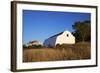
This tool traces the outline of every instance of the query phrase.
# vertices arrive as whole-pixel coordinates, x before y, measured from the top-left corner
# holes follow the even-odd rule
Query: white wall
[[[75,44],[75,37],[68,31],[64,31],[63,34],[59,35],[56,40],[56,44],[63,44],[61,43],[70,44]],[[68,37],[67,35],[68,33]]]
[[[0,73],[14,73],[10,71],[10,1],[12,0],[0,0]],[[67,73],[65,72],[70,73],[89,73],[87,72],[94,73],[99,73],[100,71],[100,64],[98,67],[86,68],[69,69],[54,70],[40,71],[35,71],[34,73]],[[30,1],[34,1],[47,2],[62,3],[66,3],[77,4],[92,5],[96,5],[100,4],[100,0],[27,0]],[[99,45],[98,54],[100,56],[100,47]],[[25,72],[26,73],[32,73],[34,72],[32,71],[30,72]],[[98,25],[99,31],[100,31],[100,25]],[[100,44],[100,38],[99,38],[98,39],[98,40]],[[100,57],[99,58],[99,65],[100,63]],[[99,36],[97,36],[100,37],[100,33],[99,32]],[[100,20],[99,23],[97,24],[100,24]],[[99,14],[100,12],[100,11],[99,9]],[[25,73],[23,72],[21,72],[21,73]],[[97,16],[100,16],[100,14],[99,15]],[[100,5],[99,6],[100,8]]]

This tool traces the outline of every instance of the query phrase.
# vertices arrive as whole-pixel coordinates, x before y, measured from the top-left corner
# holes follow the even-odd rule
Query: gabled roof
[[[65,30],[65,31],[59,33],[48,38],[50,38],[55,37],[60,35],[65,32],[70,32],[68,31]]]
[[[64,32],[61,32],[57,34],[50,37],[49,38],[55,37],[62,34]]]

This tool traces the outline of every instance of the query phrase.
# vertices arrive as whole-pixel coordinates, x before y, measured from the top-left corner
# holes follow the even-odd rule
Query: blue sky
[[[27,10],[23,10],[23,43],[28,43],[29,41],[36,40],[40,41],[42,44],[44,40],[52,36],[65,30],[67,30],[71,32],[74,31],[72,27],[72,26],[75,22],[80,21],[90,20],[91,18],[91,17],[90,13],[84,13],[68,12],[63,12],[47,11],[43,11]]]

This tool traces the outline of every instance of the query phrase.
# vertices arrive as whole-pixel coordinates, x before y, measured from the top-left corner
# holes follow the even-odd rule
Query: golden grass
[[[23,62],[32,62],[47,61],[54,61],[69,60],[75,60],[90,59],[91,57],[91,53],[90,44],[88,43],[80,43],[82,44],[68,45],[66,46],[68,47],[58,48],[60,49],[56,48],[42,48],[34,49],[36,48],[32,49],[24,49],[23,52]]]

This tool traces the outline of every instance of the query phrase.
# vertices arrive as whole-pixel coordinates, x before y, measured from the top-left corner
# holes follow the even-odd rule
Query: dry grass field
[[[91,57],[91,48],[90,43],[76,43],[78,44],[70,45],[64,45],[60,47],[52,48],[38,48],[34,49],[36,48],[26,49],[24,47],[23,52],[23,62],[33,62],[48,61],[57,61],[61,60],[59,61],[64,60],[75,60],[90,59]]]

